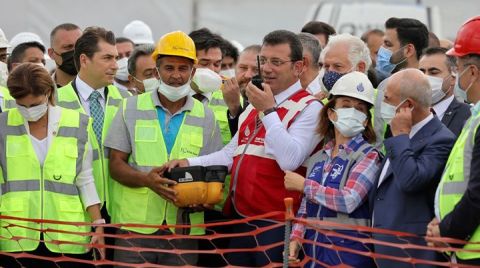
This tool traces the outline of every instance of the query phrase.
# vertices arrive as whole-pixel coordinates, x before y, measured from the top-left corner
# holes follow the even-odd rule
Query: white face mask
[[[0,61],[0,86],[4,86],[5,88],[8,77],[8,73],[7,64],[3,62]]]
[[[211,70],[207,68],[198,68],[200,69],[196,69],[196,71],[192,80],[193,83],[197,86],[199,91],[203,93],[212,92],[216,91],[220,89],[222,85],[222,79],[220,75]]]
[[[364,113],[354,108],[340,108],[338,109],[333,109],[337,115],[337,121],[330,120],[333,124],[336,129],[344,136],[349,138],[357,135],[365,130],[364,122],[368,117]]]
[[[235,70],[233,69],[228,69],[226,70],[221,70],[219,74],[224,77],[228,79],[234,78],[235,76]]]
[[[159,79],[159,83],[158,92],[164,96],[169,100],[173,102],[175,102],[185,97],[190,93],[191,89],[190,85],[191,79],[191,74],[188,82],[181,86],[177,87],[171,86],[160,80]]]
[[[395,117],[397,109],[407,100],[405,99],[396,106],[389,104],[385,102],[382,102],[380,111],[382,117],[387,124],[390,124],[392,119]]]
[[[17,105],[20,113],[27,121],[31,122],[35,122],[39,120],[46,113],[48,109],[48,99],[47,97],[47,101],[39,105],[27,108],[23,106],[19,105]]]
[[[144,86],[145,92],[155,91],[159,86],[159,80],[154,77],[143,80],[142,82]]]
[[[428,78],[431,87],[432,93],[432,105],[439,103],[446,95],[447,94],[442,90],[444,79],[437,77],[427,75],[427,80]]]
[[[128,74],[129,76],[128,69],[128,58],[124,57],[124,58],[117,60],[118,69],[115,75],[115,78],[122,81],[128,81]]]

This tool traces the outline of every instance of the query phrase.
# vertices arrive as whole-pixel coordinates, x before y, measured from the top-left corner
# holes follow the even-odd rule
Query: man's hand
[[[394,136],[396,136],[404,134],[409,134],[411,130],[412,126],[412,113],[411,108],[407,107],[403,108],[399,108],[399,110],[396,114],[394,118],[392,120],[390,124],[393,137]]]
[[[288,171],[285,172],[284,182],[285,188],[288,190],[298,191],[303,192],[305,182],[305,178],[302,176],[294,172]]]
[[[100,258],[101,260],[105,259],[106,255],[106,248],[102,246],[105,245],[104,236],[104,231],[103,227],[99,226],[98,225],[95,229],[95,233],[91,238],[90,245],[88,246],[88,250],[89,249],[93,247],[95,248],[92,250],[98,250],[100,254]],[[92,245],[97,244],[99,245],[99,247],[95,247]]]
[[[240,90],[239,85],[235,77],[224,81],[224,83],[222,89],[223,97],[228,109],[231,116],[237,116],[241,109],[240,98]]]
[[[178,167],[186,167],[190,166],[190,165],[187,159],[174,159],[176,160],[172,160],[164,164],[161,168],[163,168],[166,170],[171,171],[171,169]]]
[[[427,238],[440,238],[441,236],[439,228],[439,221],[436,217],[432,219],[432,220],[427,226],[427,235],[426,239],[427,241],[427,245],[433,247],[447,247],[450,246],[446,243],[433,240]]]
[[[275,100],[273,94],[269,85],[265,83],[261,83],[264,89],[264,91],[263,91],[258,88],[251,82],[249,82],[246,89],[246,94],[248,98],[249,101],[257,111],[262,112],[268,109],[272,108],[276,106]]]
[[[152,169],[147,175],[147,187],[159,195],[163,198],[171,202],[175,202],[177,193],[176,191],[169,187],[170,186],[177,184],[177,182],[161,177],[166,169],[166,166],[156,168]]]

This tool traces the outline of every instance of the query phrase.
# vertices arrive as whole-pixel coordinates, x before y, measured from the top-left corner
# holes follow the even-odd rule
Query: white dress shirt
[[[429,122],[435,117],[432,116],[434,115],[430,113],[430,115],[426,117],[426,118],[414,125],[413,125],[409,134],[409,138],[411,139],[415,134]],[[385,178],[385,176],[390,164],[388,157],[383,168],[381,172],[378,184],[378,188],[384,180]]]
[[[319,102],[313,102],[304,109],[304,110],[296,119],[287,130],[283,125],[277,113],[271,113],[261,119],[266,130],[265,143],[265,152],[275,157],[276,160],[282,170],[294,170],[298,168],[311,153],[320,140],[320,136],[315,131],[318,125],[319,119],[319,113],[323,105]],[[202,166],[217,165],[225,165],[231,168],[233,161],[234,152],[238,146],[238,131],[230,142],[220,151],[204,156],[188,159],[190,166],[198,165]],[[298,81],[291,86],[274,97],[277,104],[281,103],[302,88],[300,82]]]
[[[82,169],[76,179],[75,184],[79,191],[82,202],[85,208],[95,204],[99,204],[100,202],[94,182],[92,165],[93,159],[92,147],[90,143],[87,143],[86,155],[82,163]],[[25,127],[30,138],[38,159],[42,167],[52,141],[58,130],[61,113],[61,108],[57,106],[49,106],[48,113],[48,122],[47,137],[43,140],[39,140],[32,136],[29,129],[28,122],[25,122]]]
[[[306,89],[309,93],[313,95],[319,93],[321,90],[321,83],[320,85],[321,74],[319,73],[311,82],[307,87],[307,89]]]
[[[445,113],[448,108],[452,102],[454,98],[454,95],[450,96],[450,97],[443,100],[433,106],[434,112],[435,110],[436,116],[440,119],[438,120],[442,120]]]
[[[105,109],[105,88],[103,87],[98,89],[94,89],[85,82],[78,76],[77,76],[75,80],[75,84],[78,91],[80,101],[85,110],[86,114],[90,116],[90,102],[88,99],[93,91],[96,90],[100,93],[101,97],[100,96],[99,101],[103,109]]]

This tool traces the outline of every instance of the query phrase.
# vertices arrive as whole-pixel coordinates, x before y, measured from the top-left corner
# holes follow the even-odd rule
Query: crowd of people
[[[205,28],[197,29],[188,34],[181,31],[167,32],[155,43],[148,25],[137,19],[126,26],[121,37],[102,27],[81,28],[71,23],[60,24],[51,31],[49,48],[35,33],[20,33],[8,41],[0,28],[0,217],[0,267],[88,267],[85,263],[71,260],[108,259],[122,267],[137,264],[259,267],[282,262],[284,247],[280,245],[264,250],[201,254],[178,254],[178,249],[211,250],[200,238],[206,234],[242,233],[257,228],[276,226],[253,236],[225,238],[213,242],[215,248],[255,249],[284,241],[285,227],[276,225],[285,218],[255,219],[247,223],[205,228],[200,224],[246,219],[275,211],[284,211],[284,198],[292,197],[296,217],[410,233],[415,236],[403,237],[335,228],[342,236],[328,235],[299,222],[292,226],[288,255],[290,266],[298,265],[302,258],[309,258],[308,268],[344,264],[354,267],[411,267],[413,263],[401,262],[398,258],[480,265],[480,228],[480,132],[480,17],[471,18],[460,27],[454,42],[440,39],[417,19],[392,17],[385,22],[385,29],[372,29],[359,37],[337,32],[332,26],[320,21],[309,22],[297,33],[285,30],[274,30],[257,43],[245,47]],[[197,192],[182,193],[181,182],[169,176],[175,168],[224,166],[228,168],[221,199],[217,204],[198,203],[182,206],[179,199]],[[335,250],[332,246],[396,257],[386,258]],[[439,237],[455,238],[466,243],[447,245]],[[395,247],[406,243],[425,247],[420,249]],[[371,238],[381,243],[361,243],[357,238]],[[32,255],[17,257],[2,253],[26,252]],[[464,248],[454,252],[442,252],[441,247]],[[92,223],[91,225],[63,224],[56,221]],[[56,263],[50,260],[61,256],[72,257]],[[414,267],[433,267],[417,262]],[[110,222],[120,228],[105,228]]]

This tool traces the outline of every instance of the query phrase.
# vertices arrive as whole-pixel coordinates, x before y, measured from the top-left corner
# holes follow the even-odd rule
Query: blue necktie
[[[104,117],[104,112],[99,100],[101,96],[99,92],[95,90],[90,95],[88,99],[89,101],[90,115],[93,119],[93,129],[96,135],[97,139],[99,145],[101,145],[102,137],[102,133]]]

